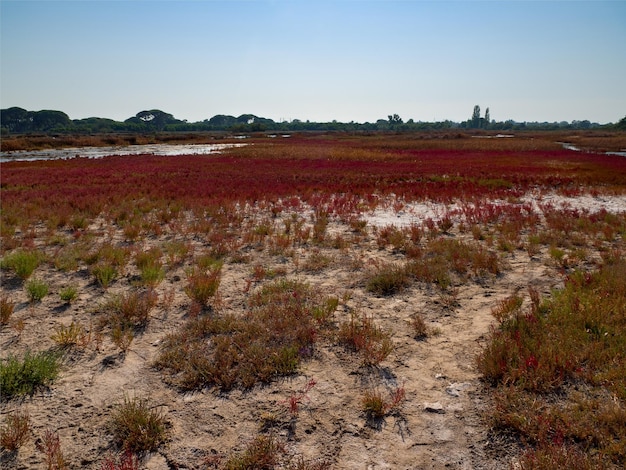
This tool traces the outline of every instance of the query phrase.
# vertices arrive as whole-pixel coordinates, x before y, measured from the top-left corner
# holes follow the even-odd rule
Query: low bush
[[[207,306],[210,299],[215,296],[221,280],[221,269],[222,265],[220,262],[218,265],[205,269],[197,267],[193,269],[188,273],[187,280],[187,285],[185,288],[185,292],[191,300],[203,307]]]
[[[58,353],[47,351],[36,353],[28,352],[21,358],[10,354],[6,359],[0,360],[0,387],[2,400],[8,400],[14,397],[30,394],[32,395],[39,387],[48,385],[57,377],[60,366],[60,358]]]
[[[123,402],[114,410],[109,426],[114,438],[115,444],[126,451],[137,453],[153,451],[165,442],[167,436],[166,431],[166,420],[160,411],[150,406],[149,400],[125,397]]]
[[[224,463],[222,468],[226,470],[248,470],[252,469],[269,470],[276,468],[285,452],[284,446],[272,435],[267,436],[259,435],[247,445],[244,451],[228,458]]]
[[[281,279],[264,286],[251,295],[248,308],[243,316],[223,315],[205,315],[191,318],[178,333],[170,335],[165,340],[155,366],[171,374],[172,381],[184,389],[195,389],[214,385],[222,390],[229,390],[235,387],[249,388],[260,382],[268,382],[276,377],[295,373],[302,359],[311,355],[320,329],[324,327],[338,303],[337,299],[322,299],[306,284],[296,281]]]
[[[73,285],[69,285],[61,289],[59,293],[60,299],[69,304],[70,303],[74,301],[78,296],[78,291],[77,287]]]
[[[40,302],[48,293],[48,284],[44,281],[37,279],[31,279],[26,285],[27,296],[31,302]]]
[[[30,418],[28,413],[16,411],[6,415],[4,426],[0,430],[0,446],[11,453],[17,450],[27,442],[30,434]]]
[[[44,259],[44,254],[36,250],[29,250],[19,249],[7,255],[0,261],[0,267],[14,271],[17,276],[23,280],[28,279],[34,271]]]
[[[406,392],[404,386],[401,386],[389,391],[387,398],[378,388],[366,390],[362,398],[362,408],[368,419],[375,420],[379,420],[383,418],[387,415],[398,409],[403,400],[404,401]]]
[[[103,305],[102,310],[103,315],[100,319],[98,325],[101,330],[107,326],[110,330],[112,341],[123,351],[127,351],[136,333],[144,329],[149,322],[151,311],[157,303],[158,297],[155,291],[151,289],[145,290],[132,290],[113,298]]]
[[[14,311],[15,303],[10,300],[8,296],[4,294],[0,296],[0,325],[7,325]]]
[[[58,433],[48,429],[46,429],[42,438],[36,442],[36,446],[37,450],[44,454],[47,470],[65,470],[69,469],[69,465],[65,458],[61,448],[60,438],[59,438]]]
[[[391,335],[375,324],[373,318],[364,314],[360,316],[353,312],[349,321],[342,324],[338,334],[339,342],[362,355],[363,361],[366,365],[377,365],[385,359],[393,350],[393,343],[391,340]]]
[[[409,285],[409,277],[405,268],[405,267],[395,264],[387,264],[379,267],[372,273],[367,276],[366,281],[366,290],[376,295],[383,296],[390,296],[398,292]]]

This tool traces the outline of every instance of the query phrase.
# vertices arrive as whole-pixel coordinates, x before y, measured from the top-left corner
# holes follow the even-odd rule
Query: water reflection
[[[149,144],[144,145],[98,147],[70,148],[22,151],[0,152],[0,162],[49,160],[79,158],[101,158],[114,155],[132,155],[149,154],[163,156],[190,155],[203,155],[217,153],[229,148],[241,147],[248,144]]]

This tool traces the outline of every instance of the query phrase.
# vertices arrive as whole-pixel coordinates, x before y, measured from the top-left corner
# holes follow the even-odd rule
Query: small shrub
[[[496,306],[491,309],[491,313],[496,319],[500,323],[502,323],[509,318],[514,314],[519,311],[521,307],[523,302],[523,298],[516,293],[498,302]]]
[[[379,229],[377,233],[376,241],[379,249],[383,249],[389,245],[391,245],[394,252],[404,251],[407,244],[404,231],[392,225],[388,225]]]
[[[329,221],[329,218],[327,213],[323,211],[316,211],[313,222],[313,238],[314,242],[318,243],[322,243],[326,236],[326,232]]]
[[[221,264],[208,270],[196,269],[192,270],[188,275],[187,284],[185,291],[189,298],[200,305],[206,307],[210,299],[215,296],[221,280]]]
[[[150,312],[157,302],[158,296],[154,290],[148,289],[149,290],[131,291],[123,294],[113,302],[113,307],[117,317],[114,320],[122,324],[132,326],[137,328],[144,327],[148,324]]]
[[[78,290],[76,286],[72,285],[68,286],[67,286],[60,290],[59,295],[61,299],[62,300],[68,304],[74,301],[78,296]]]
[[[47,429],[44,434],[43,438],[37,442],[36,447],[40,452],[44,453],[46,464],[48,470],[62,470],[69,469],[69,465],[66,461],[62,451],[58,433]]]
[[[319,273],[330,266],[333,260],[332,257],[324,255],[317,250],[314,250],[309,256],[306,260],[303,266],[304,270],[310,273]]]
[[[253,469],[266,470],[272,470],[279,464],[281,456],[285,453],[284,446],[272,435],[266,436],[260,435],[247,445],[246,449],[242,453],[232,456],[225,461],[223,468],[226,470],[249,470]]]
[[[497,307],[497,315],[504,319],[493,329],[478,358],[478,367],[486,381],[495,388],[492,417],[495,427],[513,432],[531,446],[520,460],[524,468],[542,469],[555,468],[622,468],[626,462],[626,410],[623,405],[626,395],[626,315],[626,261],[618,255],[595,272],[575,271],[566,278],[563,288],[554,291],[549,299],[541,300],[537,291],[530,287],[531,304],[526,312],[519,310],[519,300],[510,300]]]
[[[73,322],[68,326],[63,325],[55,328],[55,334],[51,337],[61,348],[67,348],[79,345],[83,347],[87,345],[89,341],[89,337],[82,326],[78,323]]]
[[[386,403],[384,398],[382,394],[379,390],[367,390],[362,398],[362,404],[363,410],[367,416],[375,419],[379,419],[384,417],[386,413]]]
[[[99,263],[92,267],[91,271],[97,283],[104,288],[107,289],[112,282],[114,281],[118,274],[116,267],[112,264],[107,262]]]
[[[410,323],[414,338],[419,339],[423,339],[427,337],[429,332],[428,328],[422,316],[418,314],[414,314],[411,318]]]
[[[30,419],[28,413],[19,411],[8,414],[5,419],[5,424],[0,431],[0,446],[9,452],[13,452],[19,449],[28,440],[30,432]]]
[[[19,249],[4,257],[0,263],[0,266],[4,269],[9,269],[15,272],[17,276],[24,280],[28,279],[44,258],[43,254],[35,250],[25,250]]]
[[[133,398],[125,397],[123,403],[119,404],[114,412],[109,425],[115,441],[117,445],[126,451],[138,453],[156,450],[159,446],[165,442],[166,436],[166,425],[164,417],[160,411],[150,407],[149,402],[145,399]]]
[[[57,377],[60,365],[59,362],[59,356],[56,352],[43,352],[35,353],[27,352],[22,359],[12,355],[0,362],[0,389],[2,392],[2,399],[7,400],[13,397],[29,394],[33,394],[37,388],[44,386],[50,383]]]
[[[187,391],[213,385],[225,391],[236,387],[249,388],[260,382],[265,384],[278,376],[293,374],[303,359],[311,356],[320,329],[324,327],[327,320],[338,304],[338,299],[323,299],[312,289],[302,282],[280,279],[264,286],[250,296],[249,308],[243,316],[225,315],[204,315],[192,317],[180,331],[167,337],[164,342],[155,366],[170,372],[174,383]]]
[[[53,261],[55,268],[61,271],[68,272],[75,271],[78,267],[81,256],[79,248],[69,245],[60,249],[54,256]]]
[[[133,221],[133,222],[126,224],[123,229],[123,233],[126,240],[132,241],[136,241],[139,237],[141,233],[141,227],[138,223]]]
[[[165,275],[163,268],[160,264],[151,264],[144,266],[141,270],[141,280],[145,285],[153,287],[157,285],[164,279]]]
[[[144,251],[139,251],[135,256],[135,263],[138,269],[142,269],[147,266],[152,265],[160,264],[160,260],[162,256],[162,250],[158,247],[154,247]]]
[[[372,318],[366,315],[359,316],[352,312],[350,321],[342,324],[339,331],[339,341],[355,351],[360,352],[366,365],[376,365],[383,361],[393,351],[393,345],[390,334],[376,326]]]
[[[0,325],[7,325],[14,311],[15,303],[9,299],[7,295],[0,295]]]
[[[305,385],[302,390],[292,393],[286,402],[288,406],[290,414],[294,417],[298,416],[300,406],[304,400],[308,400],[308,392],[316,385],[316,381],[314,379],[310,379]]]
[[[448,233],[449,231],[454,225],[453,221],[451,220],[449,216],[446,216],[438,221],[437,220],[437,225],[439,229],[440,229],[442,233]]]
[[[191,249],[189,245],[182,241],[169,241],[164,244],[163,248],[167,257],[168,262],[170,266],[174,266],[182,264],[185,258],[188,256]]]
[[[394,264],[391,264],[380,267],[366,279],[366,290],[376,295],[385,296],[391,296],[409,285],[409,277],[405,268]]]
[[[141,330],[146,327],[150,319],[149,315],[152,309],[157,304],[158,297],[154,289],[142,290],[144,291],[135,290],[128,292],[114,298],[103,306],[104,316],[100,321],[99,326],[101,328],[109,326],[112,341],[121,351],[126,352],[129,348],[135,336],[136,332]]]
[[[566,267],[564,266],[566,259],[566,252],[560,248],[556,246],[551,246],[549,249],[549,253],[551,258],[556,262],[557,266],[561,266]]]
[[[137,253],[135,257],[135,263],[141,274],[141,279],[144,284],[153,287],[163,280],[165,274],[161,260],[162,252],[160,248],[156,247],[149,250]]]
[[[111,339],[116,346],[124,353],[127,352],[134,338],[134,333],[132,328],[126,325],[120,324],[119,323],[112,326],[111,331]]]
[[[91,252],[85,257],[85,261],[90,265],[97,264],[112,265],[110,266],[121,267],[125,265],[129,257],[129,249],[124,247],[119,247],[114,245],[109,242],[107,242],[99,246],[98,246],[96,250]]]
[[[48,286],[46,282],[36,279],[32,279],[26,284],[26,288],[28,297],[31,302],[38,302],[42,300],[48,293]]]
[[[384,397],[382,392],[377,389],[372,389],[366,390],[362,398],[362,404],[363,410],[368,419],[379,420],[383,418],[390,413],[397,409],[405,398],[405,390],[404,386],[400,386],[389,392],[389,398]]]
[[[117,458],[111,455],[106,456],[102,463],[101,462],[100,470],[139,470],[139,460],[136,455],[129,451],[125,451]]]

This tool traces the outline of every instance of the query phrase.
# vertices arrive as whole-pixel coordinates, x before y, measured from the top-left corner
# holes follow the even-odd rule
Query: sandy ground
[[[532,258],[523,250],[500,254],[506,268],[500,276],[457,284],[455,299],[445,299],[434,286],[416,283],[392,297],[378,297],[364,290],[363,274],[373,260],[403,261],[403,255],[377,248],[373,228],[391,223],[404,224],[403,214],[409,214],[412,220],[444,214],[449,208],[418,204],[399,214],[392,211],[369,214],[367,235],[344,248],[316,247],[334,261],[320,273],[307,273],[301,268],[312,248],[299,246],[291,257],[270,254],[267,249],[247,249],[250,263],[225,263],[220,289],[221,311],[239,313],[247,298],[246,285],[255,264],[284,270],[287,277],[304,280],[323,293],[349,299],[341,302],[334,319],[339,325],[355,310],[373,315],[379,325],[392,333],[394,352],[378,367],[362,367],[358,357],[329,338],[322,338],[312,358],[303,363],[299,374],[248,390],[219,394],[210,389],[186,394],[166,385],[160,372],[150,366],[158,354],[161,341],[185,322],[191,300],[184,294],[185,266],[169,269],[157,289],[160,298],[145,332],[134,339],[127,354],[123,356],[107,336],[67,355],[58,379],[47,389],[38,391],[33,397],[0,403],[2,416],[17,409],[29,412],[33,436],[17,454],[2,456],[2,468],[45,468],[43,456],[35,447],[46,429],[58,430],[64,455],[72,468],[99,468],[105,455],[114,450],[106,424],[116,405],[127,395],[147,398],[162,411],[168,423],[168,442],[141,462],[144,469],[202,468],[207,455],[229,455],[244,448],[259,432],[263,417],[271,414],[279,418],[273,432],[285,444],[287,453],[314,462],[326,462],[329,469],[494,469],[508,467],[514,458],[511,449],[491,434],[484,416],[490,401],[475,366],[475,358],[494,321],[490,311],[497,301],[531,285],[547,296],[563,279],[545,249]],[[34,275],[50,283],[50,294],[39,304],[28,304],[24,287],[9,273],[3,272],[2,289],[16,304],[13,321],[23,320],[23,332],[7,325],[0,330],[0,356],[55,347],[51,337],[55,327],[76,322],[89,326],[103,301],[131,287],[134,274],[131,268],[106,291],[96,285],[84,267],[71,274],[56,271],[48,264],[40,266]],[[398,410],[377,423],[368,422],[361,409],[362,391],[371,386],[390,390],[403,385],[407,395]],[[291,393],[302,389],[311,377],[316,381],[294,421],[289,417],[286,401]],[[410,325],[411,315],[419,313],[432,332],[425,340],[414,339]],[[78,285],[80,296],[72,305],[64,305],[57,292],[68,283],[68,276]],[[333,220],[327,231],[354,240],[351,227]],[[626,210],[625,198],[615,198],[600,205],[608,210]],[[471,234],[460,234],[455,230],[444,236],[471,239]],[[141,249],[160,241],[153,239],[135,243]],[[197,253],[207,242],[193,240]],[[97,224],[88,229],[108,236]],[[162,239],[175,236],[165,230]]]

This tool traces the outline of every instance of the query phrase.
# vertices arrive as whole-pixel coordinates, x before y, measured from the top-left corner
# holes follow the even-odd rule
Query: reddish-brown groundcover
[[[244,148],[232,149],[218,156],[113,156],[95,160],[79,159],[52,161],[3,163],[1,174],[3,217],[22,222],[45,220],[50,213],[67,214],[82,212],[86,216],[93,216],[131,201],[146,209],[174,203],[189,207],[224,207],[236,202],[272,201],[293,196],[317,206],[333,195],[335,202],[330,211],[353,210],[357,202],[375,204],[376,197],[392,193],[406,200],[422,200],[449,201],[454,199],[473,200],[488,195],[492,198],[515,196],[533,188],[575,193],[583,187],[597,186],[623,188],[626,183],[626,159],[616,156],[575,152],[563,149],[495,148],[489,143],[458,148],[426,148],[423,142],[406,139],[398,142],[391,137],[357,140],[328,137],[312,139],[259,140]]]

